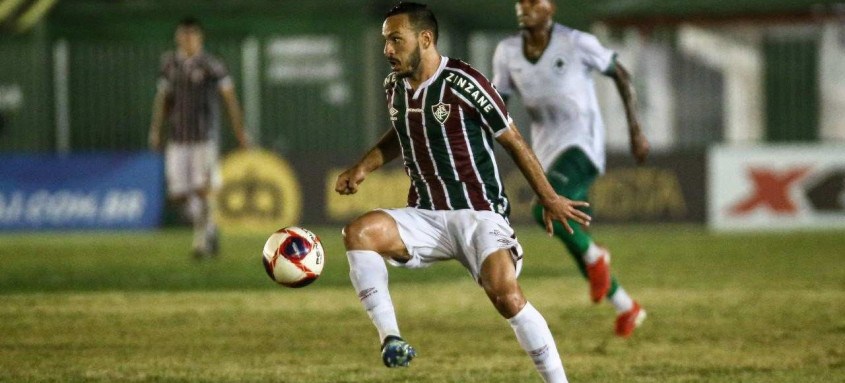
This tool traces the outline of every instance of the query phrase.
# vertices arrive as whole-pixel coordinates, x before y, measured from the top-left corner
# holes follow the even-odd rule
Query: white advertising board
[[[824,145],[743,146],[719,146],[711,148],[708,157],[708,221],[711,228],[718,230],[767,230],[845,228],[845,146]]]

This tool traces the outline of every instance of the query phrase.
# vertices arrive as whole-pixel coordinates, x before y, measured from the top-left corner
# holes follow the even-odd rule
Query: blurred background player
[[[217,231],[211,211],[211,193],[218,182],[217,169],[220,128],[219,113],[219,98],[224,101],[232,130],[241,147],[248,147],[248,137],[244,130],[242,114],[232,81],[224,62],[203,50],[204,32],[201,23],[196,19],[188,17],[180,21],[175,32],[176,50],[167,52],[162,56],[157,90],[153,104],[153,113],[149,136],[149,143],[151,150],[161,151],[162,131],[166,120],[169,127],[165,152],[166,173],[169,199],[183,208],[193,225],[193,253],[198,258],[205,258],[217,254],[219,246]]]
[[[516,3],[516,14],[521,33],[500,42],[495,52],[493,62],[494,74],[493,83],[506,101],[513,92],[518,92],[530,117],[532,147],[546,172],[546,176],[558,194],[577,200],[588,200],[590,187],[605,168],[605,131],[595,92],[592,74],[597,71],[613,79],[622,98],[629,127],[631,151],[638,163],[643,163],[649,151],[649,144],[639,125],[634,91],[628,71],[616,60],[616,53],[601,45],[597,38],[590,34],[572,29],[553,22],[555,3],[550,0],[521,0]],[[645,317],[645,311],[627,293],[610,273],[610,252],[594,242],[585,228],[573,225],[574,232],[569,232],[557,224],[554,233],[563,242],[584,276],[589,279],[591,300],[598,303],[606,296],[617,311],[615,334],[624,337],[630,336]],[[542,206],[535,204],[533,211],[536,220],[543,225]]]
[[[368,174],[401,155],[411,181],[407,208],[374,210],[358,217],[345,227],[344,236],[352,284],[380,335],[383,363],[389,367],[406,366],[417,353],[401,336],[388,288],[388,275],[384,259],[396,267],[417,268],[452,259],[459,261],[483,289],[499,313],[510,323],[519,343],[531,358],[543,379],[548,382],[566,382],[566,375],[553,338],[544,318],[525,298],[517,281],[522,259],[521,247],[507,219],[510,208],[492,148],[494,138],[506,149],[538,196],[546,214],[544,218],[550,233],[553,220],[588,224],[589,216],[576,208],[587,205],[557,195],[544,177],[540,164],[512,122],[503,101],[487,79],[466,63],[440,55],[436,47],[438,29],[435,17],[424,4],[400,3],[388,11],[383,25],[384,53],[393,70],[384,82],[386,100],[393,127],[361,160],[338,176],[335,190],[341,194],[354,194]]]

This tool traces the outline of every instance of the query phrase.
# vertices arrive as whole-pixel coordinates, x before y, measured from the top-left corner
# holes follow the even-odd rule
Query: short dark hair
[[[195,30],[203,31],[204,29],[201,22],[197,18],[190,16],[188,16],[181,19],[177,25],[177,27],[190,28],[197,29]]]
[[[411,25],[417,33],[427,29],[432,31],[434,43],[436,44],[439,36],[438,23],[433,13],[428,7],[427,5],[413,2],[406,2],[402,1],[393,6],[386,14],[385,17],[386,18],[396,15],[407,14]]]

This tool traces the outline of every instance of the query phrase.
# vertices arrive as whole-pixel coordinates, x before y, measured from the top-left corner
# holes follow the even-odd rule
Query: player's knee
[[[365,215],[357,218],[344,227],[342,232],[345,246],[347,250],[377,250],[386,230],[383,222],[379,219],[370,215]]]
[[[189,196],[186,192],[182,194],[177,194],[169,195],[168,198],[169,202],[174,205],[182,205],[186,204],[189,198]]]
[[[358,219],[356,219],[349,223],[342,229],[342,233],[344,244],[347,250],[358,249],[361,245],[363,243],[367,242],[367,234],[366,225]]]
[[[518,288],[512,289],[489,289],[485,288],[490,299],[497,310],[503,317],[510,318],[516,315],[525,306],[526,301],[522,293]]]
[[[208,187],[203,187],[195,190],[195,194],[200,198],[204,199],[208,198],[208,197],[210,193],[210,188]]]
[[[494,303],[497,309],[504,318],[511,318],[519,313],[520,310],[525,306],[526,302],[522,294],[512,293],[497,296],[496,302]]]

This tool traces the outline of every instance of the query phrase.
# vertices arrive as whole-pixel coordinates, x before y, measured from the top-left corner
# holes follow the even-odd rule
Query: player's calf
[[[599,303],[607,294],[611,287],[610,258],[610,253],[605,248],[597,246],[591,244],[591,248],[588,251],[588,256],[585,256],[586,270],[589,281],[590,289],[590,298],[595,303]],[[595,254],[590,254],[592,252]]]

